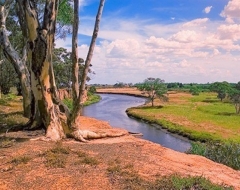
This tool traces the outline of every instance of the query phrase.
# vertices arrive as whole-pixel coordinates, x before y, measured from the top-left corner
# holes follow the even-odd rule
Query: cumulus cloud
[[[194,31],[190,30],[183,30],[175,34],[171,37],[171,40],[174,40],[180,42],[186,43],[195,41],[199,38],[198,34]]]
[[[222,11],[220,15],[223,17],[226,17],[226,21],[229,22],[231,22],[232,23],[234,19],[240,19],[240,1],[238,0],[230,0],[226,6],[225,6],[223,11]]]
[[[212,8],[212,6],[209,6],[205,8],[204,11],[206,14],[210,13],[210,12]]]
[[[168,82],[172,81],[187,82],[213,82],[217,80],[238,81],[239,71],[235,68],[239,68],[240,52],[240,23],[236,23],[236,19],[239,13],[232,10],[237,9],[238,0],[230,0],[222,12],[223,16],[230,20],[235,20],[236,24],[231,24],[221,21],[211,20],[207,18],[200,18],[192,20],[177,22],[170,22],[171,24],[153,23],[149,20],[144,20],[130,19],[126,20],[115,17],[104,19],[101,25],[98,42],[94,52],[92,63],[92,68],[97,74],[90,83],[111,83],[108,78],[117,78],[118,81],[127,82],[136,82],[143,81],[146,76],[159,77],[164,79]],[[86,21],[80,28],[80,33],[91,37],[93,24],[88,21],[94,22],[94,18],[82,18],[82,22]],[[79,45],[79,56],[85,58],[89,45]],[[66,47],[67,43],[61,40],[56,42],[59,46]],[[206,13],[211,11],[211,6],[204,9]],[[71,39],[68,39],[69,43],[71,43]],[[71,44],[67,46],[71,48]]]
[[[220,25],[217,30],[219,38],[222,39],[232,39],[234,41],[238,41],[240,38],[240,24],[233,24],[229,25]]]

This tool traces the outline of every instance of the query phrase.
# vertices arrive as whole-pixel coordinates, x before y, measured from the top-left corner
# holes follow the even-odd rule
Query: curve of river
[[[135,119],[128,117],[125,111],[127,108],[141,105],[145,103],[145,98],[129,96],[125,95],[109,94],[100,94],[102,99],[100,102],[84,107],[83,111],[83,115],[86,116],[93,117],[97,119],[104,120],[109,122],[111,126],[125,129],[131,132],[138,133],[142,133],[143,137],[142,138],[172,149],[177,151],[184,152],[190,148],[190,143],[186,140],[175,136],[165,131],[157,129],[153,125],[145,123]]]

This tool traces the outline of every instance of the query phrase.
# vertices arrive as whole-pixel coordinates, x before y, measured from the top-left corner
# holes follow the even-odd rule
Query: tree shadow
[[[206,99],[201,102],[209,103],[213,103],[220,102],[220,100],[212,99]]]
[[[220,112],[215,115],[229,116],[236,116],[237,114],[236,113],[228,112]]]

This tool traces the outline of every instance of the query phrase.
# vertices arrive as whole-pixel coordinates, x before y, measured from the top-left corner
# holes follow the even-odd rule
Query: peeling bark
[[[9,40],[7,33],[6,24],[6,20],[12,1],[6,1],[6,3],[4,6],[0,6],[0,44],[5,56],[14,67],[16,72],[18,75],[20,81],[23,97],[23,104],[24,116],[28,118],[32,117],[31,116],[31,96],[30,79],[29,72],[28,72],[25,60],[19,56],[18,52],[14,49]]]
[[[65,117],[61,116],[62,112],[60,111],[65,109],[60,107],[60,103],[57,99],[56,92],[54,77],[52,73],[52,52],[54,41],[55,30],[56,16],[58,4],[58,1],[52,0],[47,0],[46,3],[43,24],[44,25],[40,26],[35,6],[34,1],[30,0],[25,0],[23,6],[25,13],[28,32],[29,55],[28,57],[30,65],[31,79],[32,89],[37,106],[43,123],[46,129],[46,137],[47,137],[53,140],[59,140],[66,137],[65,136],[64,128],[63,128]]]

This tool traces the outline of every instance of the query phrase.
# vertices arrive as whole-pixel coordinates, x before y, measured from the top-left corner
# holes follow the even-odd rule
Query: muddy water
[[[141,105],[145,103],[145,99],[143,98],[123,95],[105,94],[101,94],[102,100],[99,102],[83,108],[83,115],[93,117],[102,120],[108,121],[111,126],[123,128],[131,132],[136,133],[141,133],[143,134],[142,138],[172,149],[177,151],[184,152],[190,148],[190,143],[185,139],[178,137],[167,132],[163,130],[158,129],[152,125],[140,121],[132,118],[128,117],[125,111],[127,108],[136,106]]]

